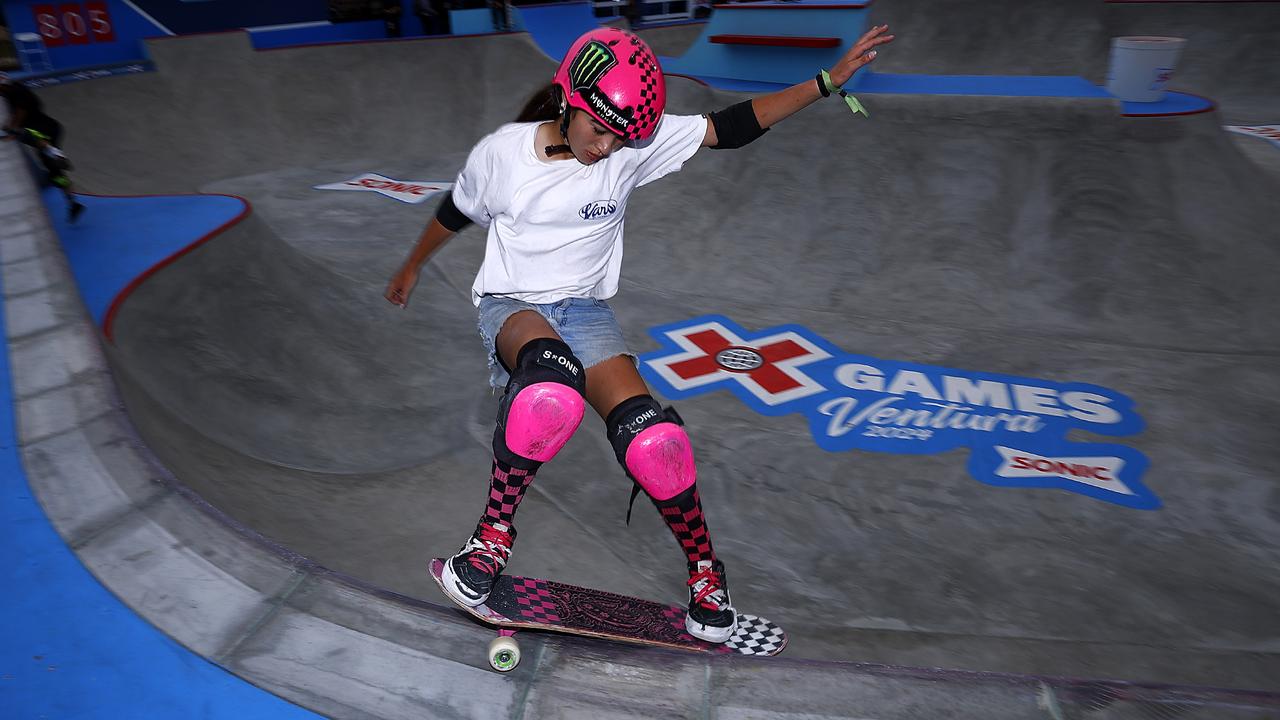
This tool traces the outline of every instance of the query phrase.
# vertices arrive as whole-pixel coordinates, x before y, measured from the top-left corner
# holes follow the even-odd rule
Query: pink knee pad
[[[691,444],[686,432],[680,426],[670,422],[663,422],[647,428],[633,439],[626,451],[626,467],[635,479],[654,500],[663,501],[671,499],[696,483],[696,469]]]
[[[577,429],[584,415],[585,407],[583,397],[574,389],[564,384],[552,382],[544,382],[531,385],[520,390],[512,402],[507,414],[505,426],[505,441],[508,449],[522,457],[539,462],[547,462],[556,455]]]

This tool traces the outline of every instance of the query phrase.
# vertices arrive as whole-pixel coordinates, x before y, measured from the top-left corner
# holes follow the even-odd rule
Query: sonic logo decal
[[[831,452],[858,450],[907,454],[935,454],[967,446],[971,451],[968,471],[977,480],[995,486],[1057,488],[1132,508],[1156,509],[1161,501],[1140,482],[1149,462],[1143,454],[1125,446],[1067,441],[1069,431],[1082,430],[1109,436],[1133,435],[1145,427],[1127,396],[1094,385],[1066,383],[922,365],[849,354],[803,327],[788,324],[752,334],[723,316],[706,316],[650,330],[663,348],[640,357],[642,374],[662,393],[677,400],[716,390],[729,390],[755,411],[765,415],[804,414],[816,444]]]
[[[418,181],[399,181],[374,173],[366,173],[341,182],[314,186],[314,189],[374,192],[399,201],[414,204],[421,203],[434,194],[452,189],[452,182]]]

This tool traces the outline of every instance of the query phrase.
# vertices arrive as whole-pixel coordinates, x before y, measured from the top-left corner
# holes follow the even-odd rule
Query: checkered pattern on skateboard
[[[738,627],[735,632],[724,645],[741,654],[754,655],[776,655],[786,646],[786,636],[781,628],[767,619],[752,615],[740,613],[738,617]]]
[[[739,613],[737,628],[729,640],[718,646],[704,642],[718,652],[752,655],[775,655],[781,652],[787,642],[785,633],[780,627],[768,620],[754,615]],[[703,643],[689,634],[685,629],[686,610],[674,607],[668,607],[663,615],[671,625],[676,628],[692,643]]]
[[[512,589],[518,609],[518,619],[540,623],[555,624],[561,621],[554,599],[545,581],[536,579],[520,577],[513,577],[512,582]]]

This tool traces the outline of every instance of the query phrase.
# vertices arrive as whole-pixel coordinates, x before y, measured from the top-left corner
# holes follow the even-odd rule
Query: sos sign
[[[85,45],[92,42],[105,43],[115,42],[115,33],[106,1],[91,1],[82,3],[46,4],[32,6],[38,32],[47,47],[57,47],[65,45]]]

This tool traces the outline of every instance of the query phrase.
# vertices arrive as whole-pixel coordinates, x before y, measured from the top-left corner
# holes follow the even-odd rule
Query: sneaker
[[[68,212],[69,222],[75,223],[79,217],[85,210],[85,205],[77,201],[72,200],[69,206]]]
[[[481,521],[472,537],[458,553],[445,562],[442,576],[446,593],[457,602],[468,607],[477,607],[486,601],[496,580],[507,564],[516,534],[515,528],[498,522]]]
[[[717,561],[702,561],[690,566],[691,577],[688,582],[690,597],[686,626],[687,631],[695,637],[713,643],[723,643],[731,637],[737,627],[737,614],[731,603],[723,563]]]
[[[45,156],[59,168],[64,171],[72,169],[71,163],[65,154],[58,148],[48,144],[42,151]]]

